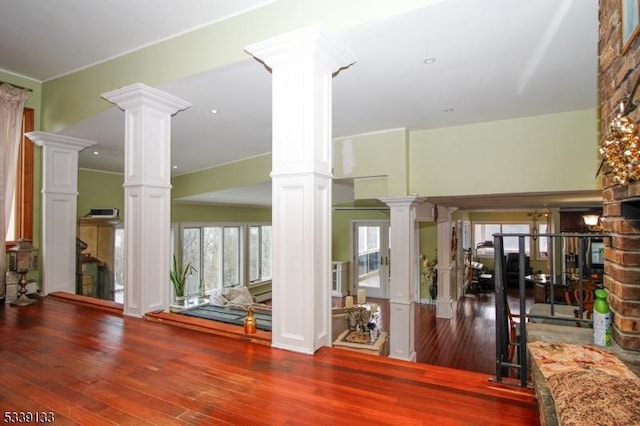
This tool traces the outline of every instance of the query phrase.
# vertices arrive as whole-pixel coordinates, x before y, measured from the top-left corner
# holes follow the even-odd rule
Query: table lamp
[[[38,249],[34,247],[28,239],[20,238],[16,245],[7,250],[9,258],[9,270],[20,274],[18,296],[15,301],[10,303],[11,306],[28,306],[36,301],[27,297],[27,291],[26,287],[28,283],[26,275],[29,271],[37,269],[38,261]]]

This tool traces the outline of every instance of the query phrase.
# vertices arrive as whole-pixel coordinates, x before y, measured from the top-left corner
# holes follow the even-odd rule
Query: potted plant
[[[189,261],[186,265],[174,255],[172,268],[170,272],[170,278],[174,291],[176,297],[176,301],[183,301],[185,298],[186,283],[188,275],[189,275],[197,271]]]

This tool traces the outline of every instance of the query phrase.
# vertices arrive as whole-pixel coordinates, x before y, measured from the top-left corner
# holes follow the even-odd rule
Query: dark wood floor
[[[487,375],[417,363],[412,363],[324,347],[314,356],[298,354],[232,338],[125,317],[117,311],[72,303],[48,296],[32,306],[18,308],[6,306],[0,308],[0,406],[5,411],[32,412],[54,412],[56,424],[233,424],[402,424],[539,424],[535,398],[530,390],[498,385],[489,381]]]
[[[450,319],[436,318],[436,308],[434,304],[415,304],[415,349],[417,362],[481,373],[495,376],[495,296],[493,292],[487,293],[467,293],[458,301],[454,317]],[[176,314],[162,313],[151,313],[146,318],[160,322],[210,333],[238,338],[242,340],[269,345],[271,341],[271,333],[258,330],[255,335],[245,335],[241,327]],[[102,308],[120,312],[122,308],[121,304],[61,293],[54,296],[82,303],[97,304]],[[367,302],[379,304],[380,310],[380,318],[378,322],[381,329],[389,331],[389,300],[369,298]],[[517,288],[509,288],[507,299],[512,313],[519,313],[519,300]],[[532,289],[526,289],[526,306],[529,307],[533,301]],[[333,306],[338,307],[342,306],[343,298],[333,298]]]

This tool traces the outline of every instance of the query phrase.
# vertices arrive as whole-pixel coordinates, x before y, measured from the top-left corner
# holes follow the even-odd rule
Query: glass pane
[[[125,271],[124,270],[125,255],[124,246],[124,228],[116,228],[115,232],[114,251],[114,285],[115,293],[114,302],[123,303],[124,275]]]
[[[366,241],[367,237],[366,235],[367,227],[365,226],[358,226],[357,232],[358,236],[358,254],[362,253],[366,251]]]
[[[186,265],[189,263],[195,268],[195,273],[188,275],[185,293],[186,297],[198,294],[199,290],[200,276],[200,228],[185,228],[183,232],[183,264]]]
[[[379,251],[380,245],[380,228],[377,226],[367,227],[367,244],[366,251]]]
[[[514,233],[525,234],[530,232],[529,224],[502,224],[502,233]],[[504,237],[504,249],[505,253],[514,252],[519,252],[519,237]],[[525,250],[525,254],[528,255],[530,254],[530,238],[526,237],[524,240]]]
[[[365,275],[368,271],[368,268],[367,255],[365,254],[358,256],[358,275],[361,276]]]
[[[251,226],[249,229],[249,281],[251,282],[256,281],[260,279],[260,227],[256,226]]]
[[[548,259],[548,247],[549,237],[538,237],[538,259]],[[547,224],[539,224],[539,234],[543,234],[548,232]]]
[[[202,272],[203,285],[205,292],[221,288],[221,251],[222,231],[220,227],[204,227],[204,233],[203,256],[203,274]]]
[[[224,246],[223,249],[223,286],[226,287],[234,286],[239,284],[239,249],[240,245],[239,236],[240,232],[238,227],[225,227],[223,237]]]
[[[271,269],[272,259],[271,252],[272,254],[272,230],[271,226],[262,226],[262,239],[261,243],[262,255],[262,264],[261,279],[270,279],[272,275]]]

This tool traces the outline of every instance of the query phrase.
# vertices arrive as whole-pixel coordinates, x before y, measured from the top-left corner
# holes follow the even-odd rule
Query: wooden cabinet
[[[109,300],[113,300],[114,294],[113,274],[115,259],[115,230],[119,220],[99,218],[78,218],[77,236],[86,246],[79,255],[77,260],[79,273],[76,292],[83,295]]]
[[[566,232],[581,233],[585,232],[583,216],[586,212],[560,212],[560,226],[561,232]]]

